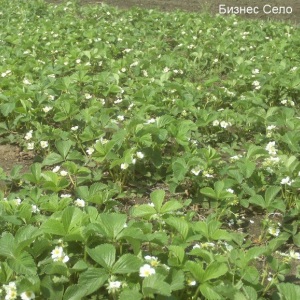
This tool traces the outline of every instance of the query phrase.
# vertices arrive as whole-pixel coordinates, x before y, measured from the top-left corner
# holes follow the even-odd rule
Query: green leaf
[[[103,214],[99,214],[96,225],[97,224],[99,224],[98,228],[101,229],[103,235],[104,235],[109,238],[113,239],[117,239],[117,238],[120,233],[124,228],[127,220],[127,218],[126,214],[112,213],[101,213]]]
[[[160,212],[165,195],[165,191],[163,190],[155,190],[150,194],[150,198],[152,202],[153,203],[154,203],[155,208],[157,212]]]
[[[41,230],[45,233],[57,235],[61,236],[65,236],[67,233],[61,221],[59,220],[51,219],[47,219],[41,226]]]
[[[170,296],[171,294],[171,288],[169,284],[164,281],[165,277],[162,275],[157,273],[147,277],[143,280],[142,291],[144,296],[149,296],[153,294],[157,294],[165,296]]]
[[[13,102],[2,104],[0,106],[0,110],[3,116],[6,117],[12,112],[14,111],[15,107],[15,102],[11,101]]]
[[[147,217],[147,218],[152,216],[153,215],[157,213],[154,207],[151,206],[147,204],[143,204],[136,207],[133,207],[131,211],[131,215],[134,217]]]
[[[171,245],[170,247],[169,245],[169,249],[172,254],[178,259],[180,264],[182,264],[184,260],[185,256],[185,249],[182,247],[174,245]]]
[[[281,283],[277,285],[277,287],[280,293],[281,299],[282,300],[295,300],[299,298],[300,292],[300,286],[294,284],[288,283]]]
[[[184,272],[181,270],[177,270],[173,269],[171,275],[171,282],[170,286],[172,291],[175,291],[184,289],[185,285],[185,279]]]
[[[118,299],[121,300],[141,300],[143,297],[144,296],[137,291],[127,290],[125,290],[121,292]]]
[[[73,143],[69,140],[65,140],[67,141],[60,141],[56,142],[56,147],[62,158],[65,160],[68,154]]]
[[[134,255],[130,254],[126,254],[122,256],[121,256],[114,265],[112,269],[112,273],[115,274],[125,274],[129,273],[138,272],[139,269],[142,263],[140,259]]]
[[[218,278],[227,273],[228,269],[227,265],[224,263],[220,263],[215,261],[209,265],[206,269],[203,277],[203,281],[208,281],[212,279]]]
[[[272,202],[278,193],[281,189],[281,187],[277,186],[272,186],[268,187],[265,193],[265,201],[267,205],[267,207],[271,205]]]
[[[203,264],[200,262],[197,263],[192,261],[187,261],[185,265],[186,269],[191,273],[195,280],[196,280],[201,283],[205,282],[203,280],[204,274],[205,272],[203,268]]]
[[[86,250],[90,257],[104,268],[109,271],[110,271],[112,267],[115,262],[116,252],[116,250],[114,246],[110,244],[102,244],[92,249],[88,248],[86,248]]]
[[[64,229],[64,231],[68,234],[73,233],[71,232],[75,230],[73,229],[78,229],[82,220],[83,213],[82,212],[79,208],[75,207],[67,207],[63,212],[62,216],[61,218]]]
[[[212,286],[207,283],[205,283],[200,285],[200,291],[205,298],[207,300],[219,300],[223,299],[216,291],[215,293],[213,286]]]
[[[45,276],[44,276],[41,282],[41,289],[43,298],[51,300],[61,300],[63,296],[64,288],[62,283],[54,283],[49,275]]]
[[[34,275],[37,273],[37,269],[34,261],[31,255],[28,253],[24,251],[21,253],[16,257],[7,259],[7,262],[10,267],[17,273],[19,274],[30,275],[28,276]]]
[[[181,236],[184,240],[187,238],[189,229],[189,225],[187,221],[183,219],[174,217],[168,217],[170,218],[166,219],[166,223],[178,231],[178,234],[179,232]]]
[[[255,285],[259,283],[260,275],[259,271],[254,267],[252,266],[247,266],[245,270],[243,275],[243,279],[250,283]]]
[[[92,268],[90,268],[84,272],[79,276],[78,283],[80,286],[84,286],[88,289],[88,293],[84,294],[86,296],[96,291],[101,287],[102,287],[109,277],[109,276],[104,269]]]
[[[15,253],[17,245],[13,236],[11,233],[3,233],[3,234],[0,241],[0,256],[4,256],[10,258],[14,258]]]
[[[181,203],[176,200],[171,200],[167,202],[161,207],[161,208],[160,212],[163,214],[178,210],[179,209],[180,209],[184,206]]]
[[[44,167],[45,166],[48,166],[61,163],[63,161],[64,161],[63,157],[60,155],[56,153],[51,153],[47,155],[43,162]]]
[[[186,172],[187,174],[188,168],[188,167],[184,159],[182,158],[177,158],[172,164],[173,175],[177,182],[178,182],[182,181],[185,177]]]

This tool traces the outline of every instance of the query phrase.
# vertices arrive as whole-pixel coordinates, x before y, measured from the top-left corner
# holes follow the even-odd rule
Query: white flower
[[[227,192],[234,194],[234,190],[233,190],[230,188],[226,189]]]
[[[277,151],[275,147],[275,141],[271,141],[273,142],[269,142],[266,147],[266,148],[264,149],[268,151],[270,155],[276,155]]]
[[[6,77],[7,75],[11,74],[11,70],[8,70],[1,74],[2,77]]]
[[[152,118],[148,120],[147,121],[145,124],[151,124],[156,122],[156,119]]]
[[[154,207],[155,206],[154,203],[148,203],[149,206]]]
[[[292,181],[288,175],[287,177],[282,179],[280,183],[282,184],[286,184],[290,186],[294,181],[293,179]]]
[[[171,70],[167,67],[166,66],[163,70],[164,73],[166,73],[170,71]]]
[[[222,128],[226,128],[232,124],[230,122],[222,121],[221,120],[220,125]]]
[[[251,84],[256,88],[254,89],[260,89],[261,88],[260,83],[259,81],[255,81]]]
[[[101,139],[96,140],[96,143],[99,142],[103,145],[109,142],[108,141],[108,140],[102,137],[99,138]]]
[[[129,165],[127,164],[129,163],[122,163],[121,166],[122,171],[123,170],[127,169]]]
[[[126,68],[123,67],[121,70],[121,72],[124,72],[122,73],[126,72]]]
[[[191,170],[191,173],[197,176],[198,176],[201,171],[201,170],[200,166],[198,166],[194,168]]]
[[[5,288],[6,295],[4,299],[7,300],[13,300],[17,299],[17,293],[16,286],[15,282],[11,282],[7,285],[3,285],[4,290]]]
[[[27,132],[24,138],[26,139],[24,140],[30,140],[32,137],[33,130],[29,130],[31,131]]]
[[[74,201],[74,202],[76,206],[81,207],[85,207],[85,201],[81,199],[79,199],[79,198]]]
[[[61,177],[62,175],[63,177],[68,175],[68,172],[64,170],[63,169],[60,173]]]
[[[187,283],[189,286],[195,286],[196,285],[196,281],[194,280],[188,280]]]
[[[36,205],[32,205],[31,207],[31,211],[34,213],[36,213],[40,212],[40,210]]]
[[[150,266],[149,264],[146,264],[144,265],[140,268],[139,273],[140,277],[147,277],[151,275],[155,274],[155,269]]]
[[[61,196],[59,197],[64,198],[71,198],[71,194],[61,194]]]
[[[283,100],[282,99],[281,104],[286,105],[287,104],[287,100],[285,100],[287,99]]]
[[[154,256],[146,256],[144,257],[146,261],[150,261],[149,262],[152,267],[157,267],[159,264],[158,258]]]
[[[72,131],[77,131],[79,127],[78,126],[74,126],[72,127],[71,128]]]
[[[291,258],[294,259],[300,260],[300,253],[298,252],[293,251],[295,250],[291,250],[289,255],[290,255]]]
[[[33,143],[28,143],[27,146],[28,151],[29,150],[33,150],[34,148],[34,143],[32,142]]]
[[[277,128],[275,125],[269,125],[268,127],[267,125],[267,130],[270,131],[271,131]]]
[[[123,100],[119,98],[113,102],[115,103],[113,104],[118,104],[122,102]]]
[[[124,116],[123,115],[119,115],[118,117],[117,115],[117,119],[120,121],[123,121],[124,120]]]
[[[53,261],[58,262],[56,261],[60,261],[64,263],[68,261],[69,261],[69,257],[63,252],[63,248],[61,247],[56,246],[54,250],[53,249],[51,253]]]
[[[78,58],[76,61],[77,64],[80,64],[81,62],[80,58],[79,60]]]
[[[52,171],[53,172],[55,173],[59,171],[61,167],[59,166],[57,166],[53,168]]]
[[[275,228],[271,226],[271,227],[268,228],[268,233],[273,236],[277,236],[276,237],[279,235],[280,231],[278,228]]]
[[[91,97],[93,96],[88,93],[85,94],[85,99],[88,99],[86,100],[93,98]]]
[[[260,70],[258,69],[254,69],[253,71],[252,69],[252,74],[259,74],[260,72]]]
[[[28,300],[35,299],[35,294],[31,291],[28,291],[21,293],[20,296],[22,300]]]
[[[31,83],[28,79],[24,78],[23,83],[27,85],[31,85]]]
[[[195,244],[192,249],[200,249],[202,247],[198,244]]]
[[[132,164],[136,164],[136,158],[132,158]]]
[[[110,293],[112,293],[117,292],[115,291],[121,287],[121,282],[119,281],[110,281],[108,286],[107,288],[109,292]]]
[[[15,198],[17,199],[14,199],[15,204],[18,206],[21,204],[22,200],[19,198]]]
[[[88,155],[92,155],[94,152],[95,151],[94,148],[90,147],[86,150],[86,151]]]
[[[42,148],[47,148],[48,146],[48,141],[41,141],[40,144]]]
[[[143,153],[138,151],[136,154],[136,155],[139,159],[143,159],[144,158],[144,154]]]
[[[218,120],[214,120],[212,124],[214,126],[218,126],[219,125],[219,121]]]

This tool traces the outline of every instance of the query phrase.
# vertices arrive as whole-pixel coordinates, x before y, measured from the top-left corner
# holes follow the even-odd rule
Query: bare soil
[[[0,168],[2,168],[7,174],[11,171],[14,166],[21,165],[23,166],[23,172],[26,172],[31,164],[32,164],[34,155],[30,152],[22,152],[19,147],[12,145],[0,145]]]

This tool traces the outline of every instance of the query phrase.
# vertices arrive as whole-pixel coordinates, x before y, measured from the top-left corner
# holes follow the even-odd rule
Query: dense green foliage
[[[147,299],[191,300],[202,299],[258,300],[269,299],[296,300],[300,287],[288,282],[287,278],[299,279],[300,239],[299,227],[300,149],[300,116],[298,107],[300,92],[300,29],[285,23],[242,20],[238,18],[179,12],[165,13],[152,10],[134,9],[123,11],[104,5],[81,6],[71,1],[58,6],[39,1],[1,0],[0,25],[0,125],[1,143],[20,145],[24,150],[34,152],[37,159],[25,173],[17,166],[7,174],[0,168],[0,177],[4,184],[0,193],[0,264],[1,299],[49,299],[53,300],[106,299],[132,300]],[[255,224],[257,231],[250,230]]]

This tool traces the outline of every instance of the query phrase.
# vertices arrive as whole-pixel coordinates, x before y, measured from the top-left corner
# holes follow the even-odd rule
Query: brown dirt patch
[[[11,171],[14,166],[18,165],[22,165],[23,167],[22,172],[26,172],[29,168],[33,161],[33,154],[28,152],[29,153],[22,152],[19,147],[12,145],[0,145],[0,168],[2,168],[7,174]]]

